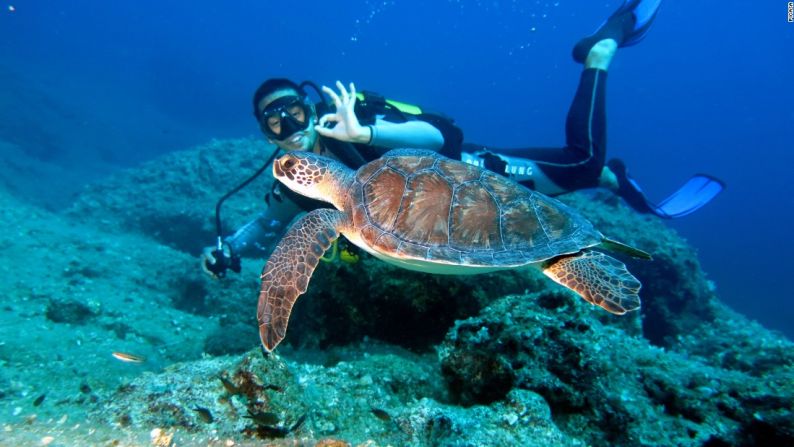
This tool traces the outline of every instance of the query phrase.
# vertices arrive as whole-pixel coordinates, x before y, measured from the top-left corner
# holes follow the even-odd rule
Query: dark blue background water
[[[214,138],[254,135],[259,131],[250,114],[250,95],[263,78],[278,76],[329,83],[337,79],[450,114],[461,124],[469,141],[501,145],[557,146],[563,142],[563,121],[581,69],[571,60],[570,49],[579,37],[592,31],[621,2],[615,1],[395,1],[297,2],[289,1],[191,2],[25,1],[1,3],[0,26],[0,139],[14,142],[39,159],[67,167],[89,179],[113,166],[126,166]],[[724,179],[730,188],[700,212],[672,224],[699,249],[702,265],[716,283],[721,297],[739,310],[793,336],[791,223],[794,212],[790,174],[794,159],[794,23],[786,23],[787,1],[750,2],[737,0],[688,2],[667,0],[650,35],[640,45],[620,51],[611,67],[609,83],[609,155],[622,157],[653,198],[661,198],[695,172],[709,172]]]

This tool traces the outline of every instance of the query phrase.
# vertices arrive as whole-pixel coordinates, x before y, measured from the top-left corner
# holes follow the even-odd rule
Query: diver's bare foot
[[[619,182],[617,177],[612,170],[605,166],[604,166],[602,170],[601,174],[599,178],[599,186],[605,188],[615,191],[619,190]]]
[[[605,39],[598,42],[591,48],[585,61],[585,68],[591,68],[600,69],[606,71],[608,68],[610,63],[616,52],[618,45],[614,39]]]

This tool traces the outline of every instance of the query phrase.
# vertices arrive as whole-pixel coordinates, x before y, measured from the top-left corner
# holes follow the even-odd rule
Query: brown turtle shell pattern
[[[502,176],[466,163],[441,157],[431,151],[395,150],[357,170],[348,204],[354,227],[359,230],[363,241],[382,253],[401,259],[416,259],[431,262],[478,266],[517,266],[546,260],[559,255],[575,253],[601,242],[603,236],[585,219],[572,209],[554,199],[530,190]]]

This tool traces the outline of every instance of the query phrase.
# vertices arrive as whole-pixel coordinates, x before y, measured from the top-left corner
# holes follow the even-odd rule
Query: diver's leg
[[[584,64],[586,69],[593,69],[602,70],[606,73],[617,50],[618,44],[615,40],[610,38],[597,42],[590,50]],[[618,180],[616,176],[608,167],[604,166],[602,161],[601,163],[602,167],[598,182],[599,186],[615,190],[618,189]],[[606,130],[605,126],[603,130],[604,136],[598,149],[603,152],[601,154],[601,160],[605,159],[606,151]],[[604,118],[604,126],[606,125],[606,111],[602,111]]]
[[[563,151],[569,153],[571,157],[580,159],[587,168],[575,173],[581,177],[576,183],[612,187],[617,187],[616,179],[609,170],[604,168],[607,144],[606,113],[606,93],[607,71],[618,47],[617,41],[610,38],[598,42],[590,49],[584,63],[585,68],[580,77],[580,81],[570,107],[566,122],[566,145]],[[552,172],[560,169],[553,166],[543,168],[551,176],[564,174]]]
[[[469,144],[463,146],[462,159],[469,163],[479,165],[509,177],[529,187],[544,193],[554,195],[582,188],[597,186],[604,163],[606,142],[605,98],[607,72],[599,68],[589,68],[586,64],[567,116],[565,129],[566,133],[566,146],[562,148],[498,148]],[[589,65],[607,67],[615,50],[609,44],[594,46]]]
[[[616,187],[616,177],[609,169],[605,169],[606,141],[606,118],[605,107],[606,73],[617,48],[636,44],[645,36],[658,11],[662,0],[625,0],[622,6],[603,23],[594,34],[579,41],[573,51],[573,59],[584,64],[584,70],[566,121],[566,147],[560,149],[532,148],[499,149],[477,145],[464,144],[462,160],[487,167],[543,192],[554,194],[585,187],[600,185]]]
[[[597,42],[589,51],[584,63],[585,69],[598,69],[607,71],[612,60],[618,48],[618,43],[613,39],[609,38]]]
[[[528,149],[524,150],[524,156],[529,157],[536,161],[540,171],[564,189],[571,190],[596,186],[601,183],[601,175],[605,164],[607,137],[606,122],[606,94],[607,70],[617,48],[617,43],[612,39],[605,39],[592,47],[585,61],[585,68],[581,73],[579,82],[567,116],[565,126],[566,146],[556,151],[556,155],[546,154],[537,150]]]

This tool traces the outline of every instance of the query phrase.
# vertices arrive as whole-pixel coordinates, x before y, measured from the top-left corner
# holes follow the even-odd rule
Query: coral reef
[[[567,293],[547,291],[529,295],[514,295],[499,299],[474,318],[458,322],[440,348],[442,369],[458,403],[464,405],[487,404],[504,399],[512,389],[526,389],[540,394],[551,407],[553,419],[563,432],[582,438],[590,445],[703,445],[719,442],[729,445],[784,445],[794,440],[794,424],[791,419],[791,404],[794,400],[792,353],[780,358],[776,368],[766,372],[753,368],[746,370],[714,365],[689,356],[684,350],[667,351],[651,346],[642,337],[630,336],[614,325],[604,324],[594,318],[592,306]],[[779,337],[772,345],[792,347]],[[740,334],[730,330],[721,335],[727,339]]]
[[[98,223],[111,228],[140,233],[187,253],[198,254],[202,246],[200,240],[209,245],[215,241],[214,217],[215,203],[223,195],[255,172],[271,154],[275,147],[256,139],[222,141],[214,140],[193,150],[171,153],[134,169],[117,173],[99,182],[88,185],[68,211],[68,215],[85,223]],[[264,195],[270,192],[272,175],[268,168],[258,179],[227,201],[223,209],[225,229],[229,232],[250,219],[264,206]]]
[[[264,358],[257,352],[234,358],[217,358],[170,366],[165,374],[143,377],[117,390],[98,415],[130,432],[141,431],[153,426],[161,427],[172,435],[173,442],[217,442],[227,439],[250,439],[253,446],[258,438],[273,442],[290,437],[304,445],[327,445],[331,440],[359,445],[478,445],[488,438],[493,445],[561,446],[581,444],[559,431],[552,422],[548,404],[536,394],[522,390],[511,391],[503,401],[491,406],[463,408],[445,403],[447,396],[434,356],[419,356],[380,344],[364,343],[331,352],[316,352],[309,356],[326,363],[318,364],[303,359],[291,360],[275,355]]]

